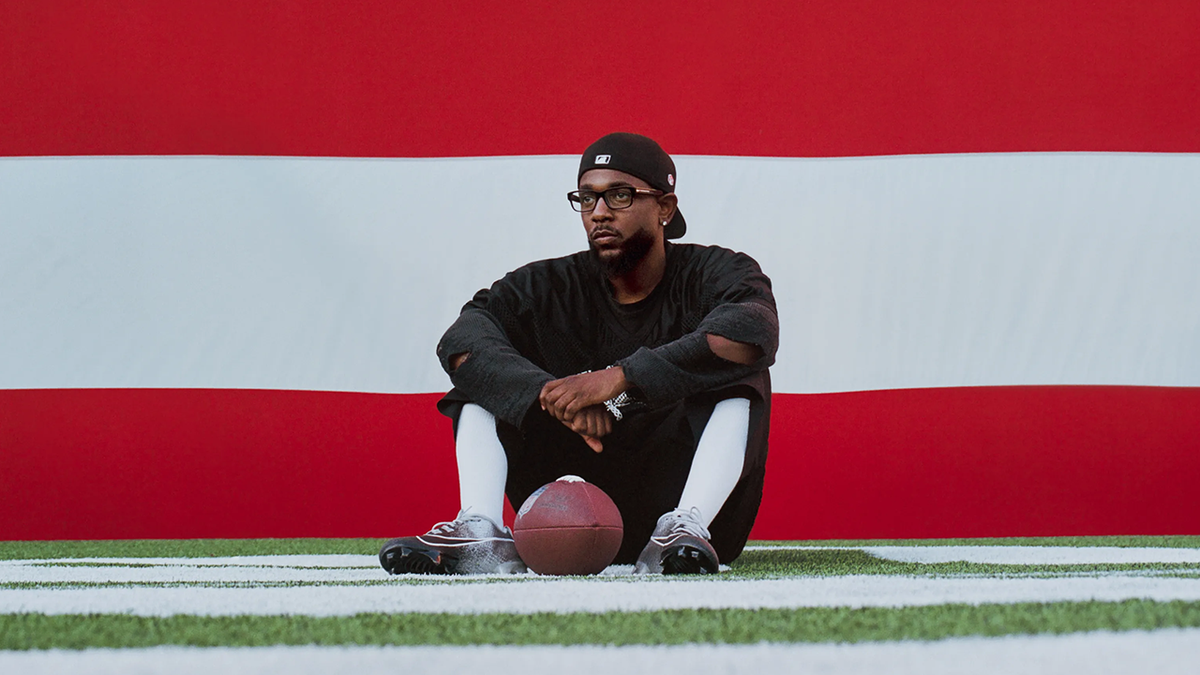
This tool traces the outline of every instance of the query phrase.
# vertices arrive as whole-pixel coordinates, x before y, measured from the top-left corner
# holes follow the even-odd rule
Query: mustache
[[[589,233],[589,240],[594,240],[601,235],[608,234],[620,237],[620,234],[614,229],[599,227]]]

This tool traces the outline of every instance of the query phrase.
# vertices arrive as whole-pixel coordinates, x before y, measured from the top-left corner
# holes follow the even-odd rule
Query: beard
[[[593,242],[589,240],[589,248],[593,257],[600,265],[609,277],[616,277],[623,276],[637,267],[654,246],[655,238],[645,230],[638,230],[618,246],[615,255],[605,258],[600,255],[600,251]]]

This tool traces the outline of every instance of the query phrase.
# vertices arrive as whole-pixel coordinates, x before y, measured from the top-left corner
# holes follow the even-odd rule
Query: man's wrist
[[[618,379],[617,380],[614,388],[617,392],[615,396],[619,396],[629,389],[629,384],[625,376],[624,369],[622,366],[616,365],[611,365],[606,368],[607,373],[608,372],[614,373]]]
[[[636,390],[630,386],[624,375],[624,369],[620,366],[610,366],[609,369],[618,371],[620,379],[619,392],[614,396],[602,403],[616,421],[621,421],[627,413],[636,411],[641,403],[636,396]]]

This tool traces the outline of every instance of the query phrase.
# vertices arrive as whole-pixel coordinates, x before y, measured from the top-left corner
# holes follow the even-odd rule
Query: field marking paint
[[[1193,673],[1200,650],[1200,629],[1168,629],[1151,632],[1100,632],[1057,635],[956,638],[929,642],[884,642],[849,644],[758,644],[752,645],[608,646],[326,647],[203,648],[181,647],[29,651],[0,651],[0,671],[37,675],[68,672],[86,672],[99,675],[160,672],[175,675],[206,675],[215,671],[230,674],[270,672],[307,673],[350,672],[363,675],[395,673],[398,663],[436,663],[439,670],[454,672],[485,672],[498,675],[561,671],[590,675],[609,675],[616,672],[702,672],[757,673],[778,671],[826,673],[832,675],[885,672],[903,675],[936,675],[966,672],[988,675],[1004,673],[1112,673],[1151,672],[1162,675]]]
[[[1200,601],[1200,579],[1108,574],[1101,576],[1033,578],[945,578],[877,575],[743,580],[613,578],[608,580],[534,578],[513,583],[459,583],[355,585],[259,588],[180,587],[0,588],[0,613],[89,614],[119,613],[146,616],[194,615],[217,616],[248,615],[346,616],[361,613],[592,613],[711,608],[896,607],[962,603],[974,604],[1138,599]]]
[[[231,583],[359,583],[384,582],[390,578],[380,569],[376,555],[284,555],[211,558],[113,558],[37,559],[0,561],[0,583],[47,584],[208,584]],[[911,547],[893,546],[855,548],[884,559],[906,562],[935,563],[958,561],[1017,565],[1173,563],[1177,564],[1200,563],[1200,549],[1165,548],[980,546]],[[445,584],[485,580],[492,577],[435,577],[416,577],[426,583]],[[600,575],[610,579],[631,576],[633,567],[628,565],[612,565]],[[829,547],[752,546],[747,550],[848,550]],[[494,577],[510,581],[528,581],[541,580],[535,574]],[[719,577],[712,581],[731,582],[737,578]]]
[[[962,562],[1019,565],[1137,564],[1142,563],[1200,563],[1200,549],[1172,548],[1073,547],[981,546],[946,546],[916,547],[890,546],[886,547],[865,547],[860,549],[881,558],[904,562],[926,563]]]
[[[931,563],[960,562],[1018,565],[1056,565],[1166,563],[1200,563],[1200,549],[1159,547],[1081,547],[1059,546],[886,546],[851,547],[800,546],[783,545],[777,546],[752,545],[744,547],[746,551],[799,550],[861,550],[880,558],[902,562]]]
[[[379,568],[379,558],[374,555],[342,554],[308,554],[304,555],[261,555],[222,557],[103,557],[24,559],[0,561],[0,571],[6,567],[26,565],[83,565],[90,564],[99,566],[124,565],[134,565],[138,566],[157,565],[207,567],[291,567],[332,568],[336,567],[355,568]]]

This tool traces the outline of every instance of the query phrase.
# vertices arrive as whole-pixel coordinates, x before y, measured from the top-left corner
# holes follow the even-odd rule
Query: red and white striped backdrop
[[[1200,533],[1200,302],[1200,7],[1192,2],[781,2],[638,6],[617,11],[543,3],[491,7],[480,3],[161,2],[55,3],[17,1],[0,6],[0,538],[397,535],[451,516],[457,504],[449,424],[431,406],[447,385],[432,348],[469,295],[522,262],[577,251],[585,242],[565,199],[581,148],[608,130],[646,132],[676,157],[690,240],[751,252],[775,282],[782,324],[767,492],[756,538]]]

